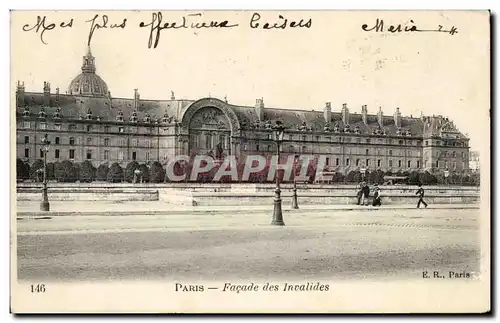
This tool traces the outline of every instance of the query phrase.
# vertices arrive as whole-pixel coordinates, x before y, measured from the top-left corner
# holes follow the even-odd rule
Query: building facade
[[[57,87],[53,93],[49,82],[44,82],[43,92],[25,92],[24,83],[18,81],[16,93],[17,157],[28,162],[43,158],[41,141],[46,133],[51,144],[47,157],[48,162],[68,160],[79,162],[89,160],[95,165],[118,162],[122,165],[134,160],[143,163],[158,161],[165,164],[176,155],[210,154],[226,156],[232,154],[242,159],[247,155],[257,154],[268,156],[275,154],[276,150],[272,128],[276,121],[281,121],[286,128],[282,149],[283,159],[290,155],[326,155],[327,167],[332,171],[345,172],[362,169],[390,171],[435,170],[463,171],[469,169],[469,139],[457,129],[452,121],[442,116],[403,117],[397,107],[393,115],[386,116],[380,107],[376,114],[369,114],[366,105],[361,106],[361,113],[354,113],[346,103],[336,113],[329,102],[319,111],[279,109],[266,107],[263,98],[257,99],[254,106],[233,105],[224,100],[209,97],[196,100],[178,100],[172,91],[168,100],[143,100],[136,88],[132,99],[112,97],[105,81],[96,74],[95,59],[89,49],[84,57],[80,74],[75,77],[63,95]]]

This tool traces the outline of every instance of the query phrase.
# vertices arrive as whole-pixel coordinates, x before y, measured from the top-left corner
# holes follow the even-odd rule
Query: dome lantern
[[[110,93],[107,86],[106,82],[102,78],[96,74],[95,59],[91,52],[90,47],[88,47],[87,52],[85,56],[83,56],[83,61],[81,69],[82,73],[76,76],[71,82],[68,89],[68,94],[73,94],[86,96],[101,97],[109,97]]]

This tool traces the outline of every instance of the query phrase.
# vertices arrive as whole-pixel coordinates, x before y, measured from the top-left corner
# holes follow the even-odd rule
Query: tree
[[[128,163],[125,169],[124,174],[125,181],[130,183],[133,182],[134,178],[134,174],[135,170],[139,168],[139,163],[136,161],[132,161]]]
[[[378,169],[370,173],[370,181],[375,184],[383,184],[384,182],[385,173],[382,170]]]
[[[74,165],[72,162],[66,160],[66,161],[61,162],[56,164],[55,163],[54,170],[55,179],[60,182],[74,182],[78,179],[78,174]]]
[[[346,181],[352,183],[357,183],[361,182],[362,176],[361,172],[359,170],[355,170],[349,172],[346,177]]]
[[[99,181],[106,181],[107,179],[108,174],[109,170],[109,167],[107,163],[103,164],[102,164],[97,168],[96,175],[96,180]]]
[[[80,164],[79,171],[79,178],[80,182],[89,183],[95,180],[96,170],[92,163],[87,160],[85,160]]]
[[[408,178],[408,184],[411,185],[416,185],[420,184],[420,182],[419,173],[417,171],[413,171],[409,173]]]
[[[161,183],[164,181],[165,177],[165,171],[162,166],[158,161],[156,161],[152,163],[149,173],[149,181],[153,183]]]
[[[47,180],[54,180],[55,178],[55,164],[53,163],[47,163]]]
[[[426,172],[420,173],[419,176],[419,180],[422,185],[432,185],[437,183],[437,181],[436,177],[427,171]]]
[[[145,182],[145,183],[150,181],[149,176],[149,169],[147,165],[145,164],[141,164],[139,167],[139,169],[141,172],[142,181]]]
[[[30,168],[29,164],[24,162],[20,159],[18,159],[20,158],[16,159],[16,178],[19,180],[23,180],[29,178],[30,174]]]
[[[124,177],[124,173],[122,168],[117,162],[113,163],[109,169],[108,174],[107,180],[113,183],[122,182]]]
[[[43,179],[43,170],[44,164],[42,160],[36,160],[32,165],[30,169],[30,178],[33,180],[38,181],[42,181]]]

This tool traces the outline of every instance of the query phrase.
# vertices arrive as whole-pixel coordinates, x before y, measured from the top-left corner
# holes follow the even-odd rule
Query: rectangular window
[[[104,146],[109,146],[110,140],[109,138],[105,138],[104,141]]]
[[[150,140],[146,140],[145,143],[147,148],[151,148],[151,141]]]
[[[55,149],[55,158],[58,159],[60,158],[60,150],[59,149]]]
[[[40,157],[43,158],[44,157],[44,153],[43,149],[40,149]]]
[[[369,143],[372,141],[370,139],[366,139],[366,143],[370,144]]]
[[[420,161],[417,161],[417,168],[420,168]]]
[[[92,151],[91,150],[87,150],[86,155],[86,159],[92,159]]]
[[[39,126],[40,129],[46,129],[47,128],[46,123],[40,123]]]
[[[381,161],[379,158],[377,161],[377,167],[381,167]]]
[[[256,151],[259,151],[259,144],[257,144],[256,147]]]
[[[370,159],[366,159],[366,165],[367,167],[370,166]]]
[[[389,150],[389,155],[392,156],[392,150]]]
[[[148,150],[146,153],[146,160],[149,161],[150,159],[150,153]]]
[[[70,137],[69,140],[69,144],[73,146],[75,142],[74,137]]]
[[[456,162],[452,162],[452,169],[455,170],[456,168]]]
[[[439,168],[439,161],[436,161],[436,168]]]
[[[209,134],[207,134],[205,138],[206,138],[205,147],[207,149],[211,149],[212,147],[212,136]]]
[[[302,136],[302,140],[305,141],[306,141],[306,136],[304,136],[306,135]]]
[[[327,157],[326,160],[326,165],[329,166],[330,164],[330,158]]]
[[[23,125],[24,128],[30,128],[30,122],[24,122]]]
[[[25,148],[24,151],[24,156],[25,158],[29,158],[30,156],[30,150],[27,148]]]
[[[72,131],[70,130],[76,130],[76,125],[74,124],[69,124],[68,129],[68,130]]]
[[[336,158],[336,166],[339,166],[339,158]]]
[[[92,126],[91,125],[87,125],[86,127],[86,131],[88,132],[92,131]]]
[[[268,145],[267,147],[267,151],[271,151],[272,147],[271,149],[271,145]]]
[[[316,141],[319,142],[320,140],[320,136],[316,136]]]
[[[110,127],[109,126],[105,126],[104,128],[104,132],[108,133],[109,131],[110,133]]]
[[[123,160],[124,159],[124,155],[123,151],[119,151],[118,154],[118,158],[119,160]]]
[[[409,165],[406,167],[411,168],[411,162],[409,159],[407,163]]]
[[[400,160],[398,160],[398,167],[401,168],[402,166],[402,161]]]
[[[90,138],[87,138],[87,145],[92,145],[92,138],[88,137]]]
[[[118,128],[120,133],[124,133],[124,127],[120,127]]]
[[[138,146],[137,145],[137,140],[136,139],[132,139],[131,145],[134,147]]]
[[[54,127],[55,130],[61,130],[61,124],[55,124]]]
[[[75,151],[74,149],[70,149],[69,152],[69,157],[70,159],[74,159],[75,157]]]
[[[346,166],[349,166],[350,161],[348,157],[346,160]]]
[[[389,160],[389,167],[392,167],[393,165],[393,164],[392,160]]]
[[[134,150],[134,152],[132,152],[132,160],[136,160],[137,158],[137,154]]]
[[[365,155],[369,155],[369,149],[366,149],[365,151]]]
[[[104,159],[107,160],[109,159],[109,152],[110,151],[106,150],[104,152]]]
[[[359,166],[360,159],[356,159],[356,166]]]
[[[24,143],[27,144],[29,143],[29,136],[24,136]]]
[[[59,137],[55,137],[55,144],[58,145],[60,144],[60,138]]]

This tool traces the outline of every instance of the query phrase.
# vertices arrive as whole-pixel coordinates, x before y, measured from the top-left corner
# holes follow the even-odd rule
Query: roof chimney
[[[345,124],[349,124],[349,109],[347,107],[347,103],[344,103],[342,109],[341,113],[342,115],[342,119],[344,123]]]
[[[264,102],[263,98],[259,98],[261,99],[256,99],[256,102],[255,107],[256,113],[258,117],[259,121],[263,121],[264,110],[265,106],[264,107]]]
[[[367,105],[362,105],[362,119],[364,124],[368,124],[367,119]]]
[[[324,118],[326,123],[330,123],[332,118],[331,107],[331,102],[326,102],[324,109]]]

